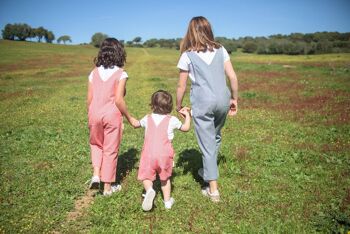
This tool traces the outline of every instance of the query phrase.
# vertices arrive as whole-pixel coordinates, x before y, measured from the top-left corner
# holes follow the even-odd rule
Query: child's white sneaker
[[[172,197],[167,201],[164,201],[165,210],[166,209],[171,209],[171,208],[173,205],[175,201]]]
[[[142,205],[142,209],[145,211],[147,211],[151,210],[153,206],[153,202],[156,194],[154,189],[152,188],[151,188],[147,190],[145,195],[144,198]]]
[[[117,184],[116,185],[112,185],[111,188],[112,189],[108,191],[104,191],[103,194],[105,196],[111,196],[113,193],[121,191],[121,187],[122,189],[121,185]]]
[[[100,181],[100,180],[99,176],[93,176],[91,179],[89,187],[91,189],[99,189]]]
[[[206,187],[202,189],[202,194],[205,196],[210,198],[211,200],[211,201],[215,202],[219,202],[220,200],[220,195],[218,190],[216,190],[216,191],[212,193],[210,192],[210,188],[208,187]]]

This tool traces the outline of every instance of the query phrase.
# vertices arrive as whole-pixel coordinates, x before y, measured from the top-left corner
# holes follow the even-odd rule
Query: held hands
[[[190,110],[192,110],[188,107],[181,107],[181,109],[177,109],[177,111],[180,115],[182,118],[186,118],[190,117]]]
[[[186,118],[189,118],[190,116],[190,108],[188,107],[183,107],[183,108],[179,110],[179,113]]]
[[[230,99],[230,108],[228,114],[228,116],[233,116],[237,114],[238,109],[238,105],[237,100],[233,99]]]
[[[139,128],[140,126],[140,122],[136,119],[134,117],[130,117],[128,120],[131,125],[135,128]]]

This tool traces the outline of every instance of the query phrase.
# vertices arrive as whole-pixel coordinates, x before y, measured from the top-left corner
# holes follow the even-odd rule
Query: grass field
[[[239,111],[237,117],[228,119],[223,130],[223,142],[219,158],[221,203],[214,204],[200,194],[201,182],[196,173],[201,164],[201,155],[196,142],[193,130],[186,134],[177,132],[173,144],[176,151],[176,165],[173,178],[173,196],[176,202],[172,210],[165,211],[160,193],[156,197],[154,211],[146,213],[141,210],[142,185],[136,180],[137,167],[143,140],[143,131],[133,129],[126,123],[118,164],[118,174],[123,188],[122,192],[107,198],[89,191],[85,182],[91,178],[91,169],[88,140],[87,115],[85,105],[87,77],[93,66],[92,60],[98,51],[90,46],[71,46],[18,42],[0,41],[0,187],[0,233],[75,233],[79,232],[110,233],[280,233],[346,232],[350,227],[350,54],[337,54],[306,56],[278,56],[250,55],[237,52],[232,55],[231,59],[239,79]],[[148,113],[150,95],[159,88],[166,89],[175,94],[178,72],[176,68],[179,52],[175,50],[159,49],[127,48],[128,60],[126,67],[129,77],[126,100],[130,111],[139,119]],[[184,102],[189,105],[188,94]]]

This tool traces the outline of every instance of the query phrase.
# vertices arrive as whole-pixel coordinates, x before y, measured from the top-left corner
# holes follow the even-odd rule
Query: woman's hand
[[[236,99],[230,99],[230,108],[228,114],[229,116],[233,116],[237,114],[238,108],[238,104]]]

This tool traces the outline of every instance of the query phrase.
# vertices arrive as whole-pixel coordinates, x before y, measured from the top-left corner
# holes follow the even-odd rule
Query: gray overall
[[[195,78],[195,82],[192,82],[191,89],[190,98],[195,131],[199,146],[202,152],[204,175],[204,181],[217,180],[218,176],[217,157],[221,141],[221,135],[220,131],[224,124],[229,108],[229,104],[231,95],[226,83],[226,78],[224,68],[224,62],[222,47],[217,50],[212,62],[209,65],[202,60],[195,52],[192,51],[186,52],[192,64]]]

